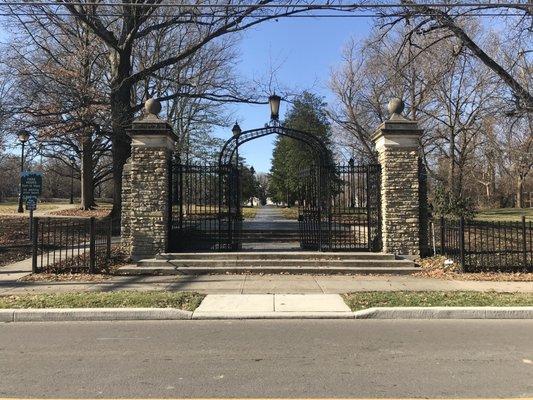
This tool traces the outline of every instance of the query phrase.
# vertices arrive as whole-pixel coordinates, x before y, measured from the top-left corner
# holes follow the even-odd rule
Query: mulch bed
[[[528,282],[533,281],[533,273],[528,273],[518,272],[514,273],[504,272],[488,272],[466,273],[462,272],[459,265],[455,263],[450,265],[445,265],[444,262],[446,258],[441,256],[420,259],[420,264],[422,271],[414,273],[413,276],[438,279],[453,280],[487,281],[493,281]]]
[[[31,242],[29,239],[29,220],[27,217],[11,216],[0,216],[0,266],[7,265],[31,257],[32,250],[31,247]]]

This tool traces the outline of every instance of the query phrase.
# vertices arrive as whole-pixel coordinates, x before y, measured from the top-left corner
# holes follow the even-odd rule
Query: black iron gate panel
[[[380,224],[380,165],[364,165],[358,166],[350,164],[318,168],[311,168],[300,173],[299,223],[301,249],[329,251],[379,251],[381,247]]]
[[[219,173],[220,177],[219,182],[220,186],[219,191],[221,194],[219,198],[220,221],[219,228],[220,250],[236,251],[242,249],[242,222],[241,201],[240,170],[234,164],[227,164],[219,167]]]
[[[327,243],[330,250],[363,251],[377,251],[381,250],[380,229],[380,165],[355,165],[350,163],[346,165],[336,165],[330,172],[331,197],[328,213],[328,239]]]
[[[319,250],[322,244],[321,223],[320,184],[319,185],[320,178],[318,168],[309,168],[300,172],[298,208],[299,215],[298,217],[299,225],[300,247],[306,250]]]
[[[239,219],[238,188],[239,172],[234,166],[187,164],[174,163],[172,168],[171,207],[171,214],[169,232],[169,251],[173,252],[188,251],[199,251],[236,250],[240,248],[240,229],[241,223]]]

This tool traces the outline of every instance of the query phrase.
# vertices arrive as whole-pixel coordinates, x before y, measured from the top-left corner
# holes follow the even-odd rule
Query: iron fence
[[[441,218],[433,222],[432,233],[433,231],[432,244],[435,252],[451,258],[462,265],[464,272],[500,271],[505,272],[533,272],[533,224],[522,216],[522,221],[498,221],[492,222],[460,219],[456,220]]]
[[[58,272],[85,272],[94,273],[107,267],[111,258],[111,237],[113,224],[111,219],[96,220],[95,218],[36,218],[34,220],[32,234],[32,273],[51,271]]]

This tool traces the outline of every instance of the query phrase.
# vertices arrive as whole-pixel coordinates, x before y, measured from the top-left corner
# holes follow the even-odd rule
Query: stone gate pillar
[[[174,149],[175,137],[170,125],[156,116],[161,110],[160,102],[149,98],[145,104],[143,117],[134,121],[129,133],[132,140],[131,147],[131,156],[125,166],[123,175],[122,236],[123,242],[128,249],[132,260],[136,260],[152,257],[167,250],[169,222],[170,159]]]
[[[421,193],[420,190],[425,190],[425,185],[420,185],[419,176],[419,140],[422,130],[418,128],[417,122],[408,120],[401,115],[404,105],[401,99],[392,99],[387,106],[391,115],[390,119],[382,123],[372,137],[375,144],[381,166],[381,224],[383,248],[383,252],[404,255],[419,256],[421,252],[422,241],[421,228],[424,218],[421,213],[420,199],[425,198],[425,193]]]

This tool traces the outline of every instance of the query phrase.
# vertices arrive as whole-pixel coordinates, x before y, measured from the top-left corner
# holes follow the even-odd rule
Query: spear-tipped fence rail
[[[98,220],[94,217],[88,218],[37,218],[34,221],[32,233],[32,272],[59,271],[84,272],[94,273],[108,265],[111,258],[111,247],[112,219],[106,219]]]
[[[468,220],[464,218],[454,219],[441,218],[433,222],[434,242],[435,252],[451,258],[462,265],[464,272],[500,271],[505,272],[533,272],[533,223],[522,217],[521,221],[484,221]]]

